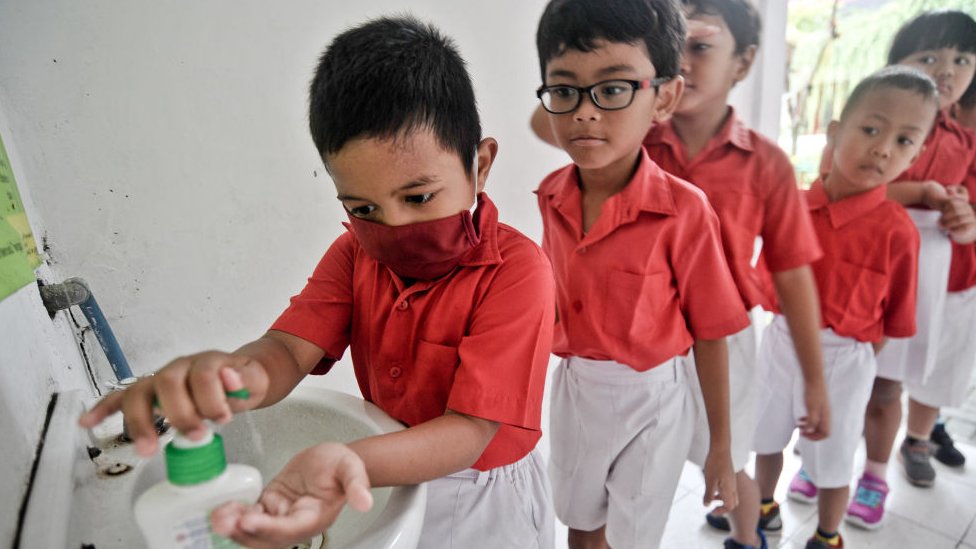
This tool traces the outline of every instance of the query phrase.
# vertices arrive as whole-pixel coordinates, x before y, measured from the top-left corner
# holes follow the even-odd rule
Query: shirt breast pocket
[[[618,270],[612,270],[609,277],[604,308],[604,325],[608,333],[620,339],[627,340],[649,336],[657,325],[658,318],[667,303],[673,299],[674,290],[671,284],[671,274],[667,272],[641,274]]]
[[[417,355],[411,372],[406,382],[410,384],[410,392],[423,396],[422,401],[418,400],[415,405],[424,407],[429,406],[437,406],[436,414],[441,414],[445,411],[447,402],[460,361],[457,347],[432,343],[418,339]]]
[[[835,291],[839,300],[832,305],[843,309],[841,326],[836,327],[842,331],[853,332],[862,331],[865,326],[873,325],[878,319],[883,300],[886,294],[887,278],[885,274],[863,266],[844,260],[839,260],[832,266],[834,271],[832,276],[835,280]]]

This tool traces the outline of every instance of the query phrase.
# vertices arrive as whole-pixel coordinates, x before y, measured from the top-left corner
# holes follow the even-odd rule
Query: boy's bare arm
[[[122,411],[130,434],[135,442],[138,453],[147,457],[156,451],[158,441],[153,422],[153,401],[157,399],[171,425],[193,438],[202,435],[203,420],[212,420],[221,423],[231,420],[232,413],[269,405],[283,398],[324,356],[324,352],[314,344],[289,334],[273,331],[231,353],[208,351],[175,359],[151,376],[142,379],[127,389],[110,394],[79,419],[79,425],[90,429],[115,412]],[[251,394],[247,400],[228,399],[224,392],[247,388]]]
[[[812,440],[819,440],[828,437],[830,429],[830,411],[823,374],[823,364],[820,331],[821,326],[820,309],[814,277],[811,269],[807,264],[801,267],[773,273],[773,280],[780,303],[780,308],[789,326],[791,335],[804,378],[804,396],[807,415],[801,419],[801,434]]]
[[[499,423],[449,411],[444,415],[402,431],[366,438],[350,443],[349,447],[363,459],[371,482],[373,486],[390,486],[415,484],[441,477],[469,467],[478,459],[497,431]]]
[[[911,206],[924,205],[935,210],[941,210],[943,206],[949,197],[944,186],[933,180],[925,181],[901,181],[889,183],[887,189],[887,198],[905,206]]]
[[[694,355],[697,372],[703,396],[710,433],[710,443],[704,471],[706,483],[704,501],[706,505],[717,497],[725,504],[714,511],[722,514],[735,508],[738,502],[730,452],[730,413],[728,351],[725,338],[711,340],[696,339],[694,345]]]

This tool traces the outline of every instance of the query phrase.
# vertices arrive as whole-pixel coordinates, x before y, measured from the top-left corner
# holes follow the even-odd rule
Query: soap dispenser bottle
[[[135,505],[136,520],[147,540],[149,549],[176,549],[235,548],[240,546],[230,540],[218,535],[212,531],[209,515],[214,508],[228,501],[237,500],[249,504],[257,500],[263,487],[260,473],[256,468],[241,464],[227,464],[222,438],[208,427],[205,435],[200,441],[193,441],[178,432],[165,449],[165,460],[168,479],[151,487],[138,498]]]

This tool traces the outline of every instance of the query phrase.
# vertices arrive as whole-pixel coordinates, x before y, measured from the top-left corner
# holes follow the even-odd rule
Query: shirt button
[[[397,378],[401,376],[402,372],[401,368],[395,366],[391,368],[390,367],[389,373],[392,378]]]
[[[407,300],[405,299],[397,305],[397,309],[401,311],[403,311],[409,308],[409,304]]]
[[[573,303],[573,308],[576,313],[580,313],[583,309],[583,305],[581,301],[578,300]]]

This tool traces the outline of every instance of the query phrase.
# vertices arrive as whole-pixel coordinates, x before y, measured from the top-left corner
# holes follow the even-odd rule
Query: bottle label
[[[206,515],[194,517],[186,520],[176,526],[173,533],[175,543],[174,548],[179,549],[237,549],[242,547],[235,542],[213,532],[208,511]]]

